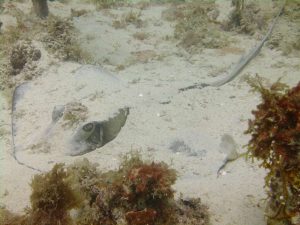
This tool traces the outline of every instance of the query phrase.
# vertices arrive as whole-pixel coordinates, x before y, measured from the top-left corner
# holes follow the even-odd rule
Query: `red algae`
[[[125,156],[119,169],[114,171],[102,172],[97,170],[96,165],[91,163],[85,159],[68,166],[61,164],[56,164],[51,171],[34,176],[31,185],[32,189],[31,200],[31,206],[26,211],[25,215],[15,215],[6,210],[0,210],[0,223],[6,225],[58,225],[62,224],[67,225],[98,225],[102,224],[109,225],[181,225],[185,224],[198,225],[205,225],[209,224],[209,219],[207,207],[202,204],[200,199],[178,200],[173,199],[175,191],[171,188],[177,177],[176,171],[172,169],[166,164],[162,162],[158,163],[154,162],[142,161],[140,154],[131,154]],[[72,217],[70,211],[73,210]]]
[[[265,178],[265,185],[269,188],[268,193],[269,203],[267,209],[267,214],[269,218],[269,224],[275,224],[279,221],[289,224],[296,224],[300,222],[300,143],[300,82],[293,88],[289,88],[285,85],[279,82],[274,83],[269,89],[263,86],[261,79],[257,78],[249,81],[253,89],[261,94],[262,101],[253,112],[254,119],[249,121],[249,127],[246,133],[251,134],[251,138],[248,144],[248,157],[255,158],[262,160],[261,166],[265,168],[268,172]],[[299,221],[295,223],[291,221]]]

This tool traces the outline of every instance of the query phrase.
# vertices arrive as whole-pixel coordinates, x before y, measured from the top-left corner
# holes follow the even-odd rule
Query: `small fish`
[[[223,163],[219,168],[217,172],[217,176],[219,177],[221,173],[221,172],[229,162],[231,162],[237,159],[242,156],[246,153],[241,153],[240,155],[237,151],[238,146],[231,135],[225,134],[224,134],[221,139],[221,142],[220,147],[222,150],[226,155],[225,159],[224,159]]]

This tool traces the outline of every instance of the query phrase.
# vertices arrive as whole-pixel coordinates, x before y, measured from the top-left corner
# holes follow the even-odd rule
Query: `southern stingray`
[[[69,155],[81,155],[100,147],[113,140],[117,136],[121,129],[125,124],[129,111],[129,101],[132,99],[123,90],[127,88],[125,83],[115,76],[96,66],[78,66],[77,70],[72,71],[67,68],[60,68],[65,71],[64,76],[55,76],[55,73],[49,73],[30,83],[24,83],[16,88],[13,96],[12,115],[13,155],[19,164],[26,165],[16,156],[27,151],[63,152]],[[183,91],[195,88],[202,88],[206,86],[221,86],[235,78],[242,70],[259,52],[265,42],[270,36],[276,22],[283,8],[275,18],[268,32],[261,42],[250,51],[248,55],[242,57],[229,75],[222,79],[209,84],[198,83],[191,86],[179,89],[179,91]],[[72,104],[76,106],[73,110],[78,111],[78,115],[72,113],[72,111],[67,112],[67,108]],[[52,147],[59,143],[59,150]],[[121,97],[124,101],[115,101]],[[35,169],[29,165],[25,166]],[[71,120],[70,124],[66,123]]]
[[[65,154],[73,156],[84,154],[95,149],[103,146],[114,139],[125,124],[129,111],[128,105],[125,101],[115,101],[127,86],[115,76],[96,66],[80,66],[74,71],[59,71],[60,77],[52,72],[46,74],[35,81],[30,83],[24,83],[16,88],[13,95],[12,112],[13,156],[19,164],[35,169],[30,165],[23,163],[24,160],[19,160],[20,155],[33,152],[44,153]],[[64,66],[60,70],[67,70]],[[68,112],[68,107],[71,108]]]

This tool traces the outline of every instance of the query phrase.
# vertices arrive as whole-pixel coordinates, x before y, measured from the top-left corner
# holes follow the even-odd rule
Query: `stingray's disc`
[[[17,96],[14,109],[15,133],[15,143],[18,148],[17,154],[21,157],[29,158],[34,154],[42,154],[46,155],[50,153],[57,155],[71,153],[69,142],[80,127],[91,121],[105,121],[113,117],[116,112],[127,105],[125,100],[121,101],[122,97],[122,90],[125,88],[122,82],[115,76],[96,66],[80,66],[76,64],[65,63],[54,71],[52,70],[20,89],[23,92]],[[53,110],[66,105],[71,102],[75,102],[82,105],[87,109],[79,120],[71,113],[67,116],[55,115],[53,121]],[[66,123],[73,119],[72,123]],[[75,115],[77,109],[73,110]]]

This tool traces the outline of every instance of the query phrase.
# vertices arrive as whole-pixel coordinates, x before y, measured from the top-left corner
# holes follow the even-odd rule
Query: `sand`
[[[112,22],[114,18],[131,10],[130,6],[97,12],[90,6],[83,6],[92,12],[74,19],[75,26],[78,30],[82,46],[89,51],[107,75],[116,77],[121,84],[117,91],[112,94],[106,91],[107,85],[99,84],[99,90],[102,94],[99,98],[81,100],[91,109],[90,118],[95,118],[95,113],[99,113],[99,121],[125,105],[130,107],[130,114],[120,133],[113,141],[98,149],[82,156],[68,156],[63,146],[68,135],[74,132],[75,128],[65,131],[57,129],[49,151],[32,151],[25,147],[17,153],[20,159],[27,164],[45,171],[50,169],[56,163],[62,162],[68,164],[83,158],[99,163],[99,169],[106,170],[118,168],[119,155],[137,149],[146,157],[169,164],[178,171],[179,177],[174,187],[177,193],[189,197],[200,197],[209,207],[212,225],[261,225],[266,224],[264,216],[265,199],[264,180],[265,170],[258,168],[258,162],[252,163],[241,158],[231,163],[226,167],[221,176],[217,177],[217,171],[226,156],[220,147],[221,137],[225,134],[231,135],[237,144],[239,153],[247,151],[243,147],[250,138],[243,133],[247,128],[247,120],[252,117],[251,112],[261,100],[258,94],[249,92],[250,88],[243,78],[258,74],[272,83],[282,76],[282,81],[293,87],[299,80],[299,71],[300,59],[292,56],[283,56],[280,51],[263,47],[261,52],[241,73],[236,79],[221,87],[208,87],[201,89],[195,89],[180,93],[178,89],[200,81],[209,82],[214,80],[238,61],[241,55],[251,49],[258,41],[256,37],[233,33],[233,43],[228,47],[220,49],[204,49],[197,54],[191,55],[178,46],[176,41],[165,38],[172,35],[175,23],[161,19],[161,14],[169,5],[152,5],[141,11],[141,20],[147,22],[146,26],[138,28],[131,24],[121,29],[115,29]],[[37,93],[31,92],[21,101],[18,109],[24,112],[20,119],[19,135],[16,140],[20,146],[27,146],[26,137],[30,141],[37,140],[51,122],[51,113],[54,106],[72,100],[78,100],[82,96],[71,96],[66,90],[70,89],[71,77],[75,70],[82,67],[81,63],[59,62],[49,56],[40,62],[45,69],[43,74],[32,81],[33,86],[46,92],[37,97]],[[12,110],[1,93],[1,140],[0,175],[1,185],[0,204],[15,212],[21,212],[29,203],[30,189],[29,182],[37,172],[18,164],[12,156],[10,119]],[[59,16],[67,16],[70,8],[81,9],[83,5],[75,2],[66,5],[58,2],[49,3],[50,12]],[[148,34],[146,40],[138,40],[133,38],[135,32],[144,32]],[[218,1],[221,10],[229,8],[229,1]],[[96,92],[87,90],[82,98]],[[54,94],[47,94],[46,90],[53,90]],[[227,13],[221,11],[221,19]],[[23,3],[19,7],[28,7]]]

